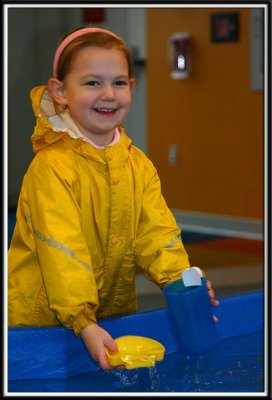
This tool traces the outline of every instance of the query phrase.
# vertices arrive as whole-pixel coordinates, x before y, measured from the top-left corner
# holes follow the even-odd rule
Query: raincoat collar
[[[37,86],[31,90],[30,96],[31,98],[33,110],[36,118],[36,124],[31,138],[34,154],[44,147],[60,140],[70,140],[73,147],[86,155],[96,153],[96,149],[90,144],[85,141],[81,133],[70,116],[69,110],[62,110],[54,101],[46,86]],[[131,144],[131,140],[126,136],[123,126],[118,127],[121,137],[120,141],[115,146],[122,145],[122,143],[128,148]]]

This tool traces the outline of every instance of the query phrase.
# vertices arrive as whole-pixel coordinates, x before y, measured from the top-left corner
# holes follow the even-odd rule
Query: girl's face
[[[112,141],[114,130],[124,119],[127,115],[129,111],[131,103],[131,95],[134,84],[134,80],[128,77],[128,66],[126,58],[122,51],[115,49],[106,49],[90,46],[80,50],[72,62],[70,70],[62,83],[62,87],[64,102],[68,107],[75,123],[82,133],[98,144],[108,144]]]

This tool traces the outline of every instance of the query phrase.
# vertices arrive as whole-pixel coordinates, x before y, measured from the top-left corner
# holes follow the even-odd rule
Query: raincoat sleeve
[[[181,240],[181,230],[177,225],[173,215],[167,206],[161,192],[161,184],[157,172],[150,160],[148,162],[143,197],[141,214],[137,232],[136,246],[137,262],[139,266],[143,268],[144,273],[147,278],[159,285],[162,289],[166,284],[181,278],[181,274],[183,269],[190,267],[188,256]]]
[[[36,156],[31,168],[27,176],[27,194],[29,205],[29,215],[25,215],[33,235],[44,284],[50,308],[54,311],[57,318],[63,325],[74,330],[76,334],[80,334],[81,330],[92,322],[96,322],[95,312],[98,306],[98,297],[95,278],[93,273],[91,257],[82,231],[81,214],[79,203],[74,193],[73,187],[76,183],[76,178],[73,171],[54,158],[50,159],[50,153],[40,152]]]

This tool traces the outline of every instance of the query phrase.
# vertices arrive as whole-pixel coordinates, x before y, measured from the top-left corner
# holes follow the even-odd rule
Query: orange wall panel
[[[218,214],[250,218],[263,218],[263,148],[264,144],[263,129],[263,92],[250,90],[250,9],[212,9],[178,8],[160,9],[147,9],[147,107],[148,129],[148,154],[158,170],[161,179],[163,193],[169,206],[179,210]],[[187,79],[175,80],[170,77],[171,69],[168,60],[167,39],[175,32],[189,32],[192,37],[192,75]],[[239,12],[239,40],[235,42],[221,43],[212,43],[210,36],[210,21],[212,13]],[[171,166],[168,161],[168,149],[171,144],[176,144],[178,151],[177,166]]]

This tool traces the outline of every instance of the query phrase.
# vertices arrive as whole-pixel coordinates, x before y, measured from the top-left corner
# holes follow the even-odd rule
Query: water
[[[175,352],[165,356],[164,360],[156,364],[155,368],[143,368],[131,370],[97,371],[82,374],[63,379],[30,379],[11,381],[8,389],[9,393],[14,392],[79,392],[83,393],[98,392],[172,392],[176,393],[183,392],[264,392],[263,332],[224,339],[220,341],[215,349],[203,355],[190,357],[179,352]]]

